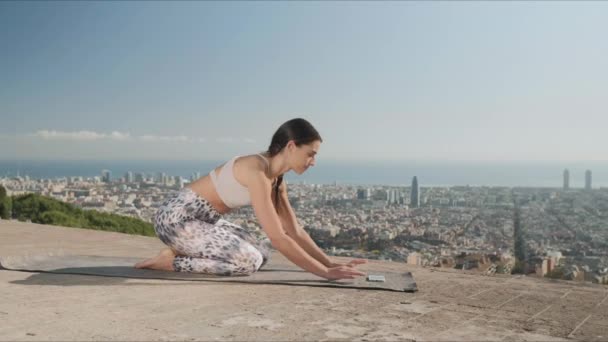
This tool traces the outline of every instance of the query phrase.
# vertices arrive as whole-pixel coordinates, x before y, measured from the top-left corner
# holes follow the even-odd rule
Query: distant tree
[[[527,258],[526,256],[525,233],[521,223],[521,209],[516,201],[515,203],[514,210],[514,255],[516,259],[521,265],[521,267],[514,267],[512,273],[524,273],[526,268],[526,262]]]
[[[309,235],[317,245],[321,248],[328,248],[332,246],[332,241],[333,239],[329,230],[321,229],[317,229],[313,228],[305,227],[305,229]]]
[[[13,198],[13,217],[14,217],[22,221],[28,219],[34,222],[38,223],[41,214],[47,211],[56,211],[63,212],[75,217],[81,214],[82,210],[71,205],[54,199],[34,194],[25,194]]]
[[[367,250],[370,251],[376,250],[385,251],[389,249],[394,246],[392,240],[382,239],[368,239],[366,245]]]
[[[564,277],[564,271],[562,267],[557,267],[552,270],[552,271],[547,273],[545,276],[546,277],[554,279],[563,279]]]
[[[58,225],[68,227],[80,227],[80,222],[76,219],[65,213],[58,211],[47,211],[40,215],[37,223],[52,225]]]
[[[12,200],[10,196],[7,196],[7,192],[5,188],[1,185],[0,186],[0,219],[9,219],[11,218]]]
[[[506,273],[506,267],[503,265],[497,265],[496,269],[496,273],[501,274]]]
[[[336,247],[345,248],[355,249],[359,248],[364,247],[367,241],[367,235],[362,229],[358,228],[352,228],[350,229],[343,229],[333,238],[332,242]]]
[[[11,196],[7,196],[1,206],[0,210],[0,214],[2,217],[2,219],[11,219],[12,217],[12,198]]]
[[[511,270],[511,274],[525,274],[525,263],[519,260],[516,260],[514,265],[512,269]]]

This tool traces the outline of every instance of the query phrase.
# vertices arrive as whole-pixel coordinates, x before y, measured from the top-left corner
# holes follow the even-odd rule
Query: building
[[[111,177],[111,171],[109,170],[102,170],[101,173],[101,181],[105,183],[110,183]]]
[[[414,176],[412,182],[410,197],[410,207],[414,208],[419,207],[420,203],[420,194],[418,181],[416,176]]]
[[[159,183],[164,186],[168,186],[169,185],[171,180],[172,180],[172,177],[163,172],[159,172],[157,175],[157,177],[156,181]]]
[[[591,190],[592,182],[592,174],[591,170],[586,170],[585,175],[585,190]]]
[[[562,253],[558,251],[548,251],[545,259],[543,259],[547,261],[547,265],[546,272],[551,273],[556,267],[560,265],[560,262],[563,257]]]
[[[563,171],[563,190],[568,190],[569,188],[569,184],[570,176],[568,168]]]
[[[134,176],[135,183],[136,182],[143,182],[145,178],[145,175],[142,173],[136,173]]]
[[[200,178],[201,177],[201,173],[199,172],[193,172],[190,178],[190,181],[193,182]]]
[[[184,187],[184,182],[182,177],[180,176],[174,176],[174,184],[178,190]]]
[[[410,265],[414,265],[421,266],[422,264],[422,258],[421,254],[416,252],[411,252],[413,253],[409,253],[407,257],[407,264]]]
[[[551,259],[547,257],[544,257],[540,263],[536,264],[536,275],[540,277],[544,277],[549,271],[549,268],[551,261],[550,262]]]
[[[390,189],[386,190],[387,199],[387,203],[388,205],[392,205],[399,204],[399,194],[397,190],[395,189]]]
[[[134,181],[134,177],[133,172],[129,171],[125,173],[125,182],[128,183],[132,183]]]

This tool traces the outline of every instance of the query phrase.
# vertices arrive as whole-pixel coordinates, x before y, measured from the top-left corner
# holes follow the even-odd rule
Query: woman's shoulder
[[[253,170],[262,170],[264,171],[268,169],[268,163],[266,159],[262,156],[258,154],[248,154],[246,155],[242,155],[235,157],[235,163],[241,164],[245,168]]]
[[[254,154],[250,154],[248,155],[243,155],[236,158],[234,167],[234,171],[241,175],[243,180],[250,179],[252,176],[259,175],[261,171],[266,176],[268,172],[268,165],[261,155]]]

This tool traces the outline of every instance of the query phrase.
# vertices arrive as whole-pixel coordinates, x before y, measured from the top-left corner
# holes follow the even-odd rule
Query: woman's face
[[[293,145],[292,150],[291,158],[293,171],[299,174],[303,173],[310,167],[315,165],[316,161],[316,155],[320,147],[321,142],[317,140],[307,144],[303,144],[299,146]]]

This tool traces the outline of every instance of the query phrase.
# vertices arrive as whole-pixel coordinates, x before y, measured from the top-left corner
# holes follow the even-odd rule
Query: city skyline
[[[608,139],[601,130],[608,124],[603,90],[608,73],[608,47],[602,34],[608,30],[608,3],[600,2],[378,2],[301,3],[255,2],[1,2],[0,7],[0,39],[5,47],[0,68],[5,87],[0,87],[0,160],[15,159],[79,160],[106,159],[137,160],[227,159],[237,155],[265,150],[276,127],[292,117],[304,117],[314,124],[324,139],[318,161],[401,161],[405,160],[526,161],[605,161]]]
[[[96,179],[102,183],[119,182],[146,182],[152,180],[165,184],[170,181],[176,183],[194,181],[205,174],[199,170],[184,172],[172,172],[160,171],[150,168],[145,170],[139,169],[122,169],[115,174],[111,169],[104,168],[97,173],[90,174],[90,170],[83,174],[73,173],[44,177],[38,176],[32,177],[26,172],[22,172],[18,168],[14,174],[7,172],[0,174],[0,180],[12,178],[22,178],[26,180],[35,179],[41,180],[60,179]],[[420,194],[418,189],[425,187],[451,187],[456,186],[491,187],[560,188],[556,181],[553,185],[543,184],[509,184],[479,184],[475,183],[449,184],[438,184],[433,182],[419,186],[418,181],[418,176],[413,176],[410,187],[404,182],[398,184],[393,182],[346,182],[335,179],[331,181],[317,181],[318,184],[338,184],[360,186],[362,190],[367,186],[383,186],[407,188],[412,189],[409,195],[411,203],[418,203]],[[577,176],[578,172],[573,177],[574,182],[571,187],[570,169],[563,169],[561,190],[583,190],[604,189],[608,187],[608,183],[600,181],[599,185],[592,182],[592,170],[588,169],[584,170],[583,179]],[[408,195],[394,190],[386,195],[392,203],[398,203]],[[307,183],[311,181],[308,177],[300,178],[288,173],[286,178],[295,183]],[[357,192],[358,198],[369,198],[371,193]],[[0,163],[0,171],[3,167]]]
[[[321,247],[345,256],[380,258],[389,258],[409,262],[414,252],[419,252],[422,259],[414,264],[470,270],[477,268],[484,273],[517,273],[562,279],[606,283],[608,278],[606,251],[605,209],[608,191],[555,191],[558,189],[458,187],[422,189],[419,204],[413,190],[417,188],[416,177],[412,181],[412,200],[407,202],[407,192],[386,186],[354,187],[347,185],[294,184],[290,187],[295,209],[302,218],[302,225]],[[24,194],[43,195],[45,202],[53,198],[83,208],[135,217],[148,222],[152,221],[156,210],[168,193],[184,187],[183,181],[161,173],[157,178],[130,183],[102,180],[98,175],[95,180],[64,179],[51,182],[16,179],[0,179],[8,194],[19,202]],[[226,215],[227,219],[255,232],[262,233],[259,223],[254,220],[252,208],[243,208]],[[522,228],[526,236],[519,248],[512,243]],[[467,263],[462,252],[470,256],[484,254],[477,262]],[[24,206],[14,216],[24,219]],[[517,260],[526,262],[523,268],[517,266]],[[492,265],[487,258],[500,262]],[[110,170],[104,170],[105,177]]]

